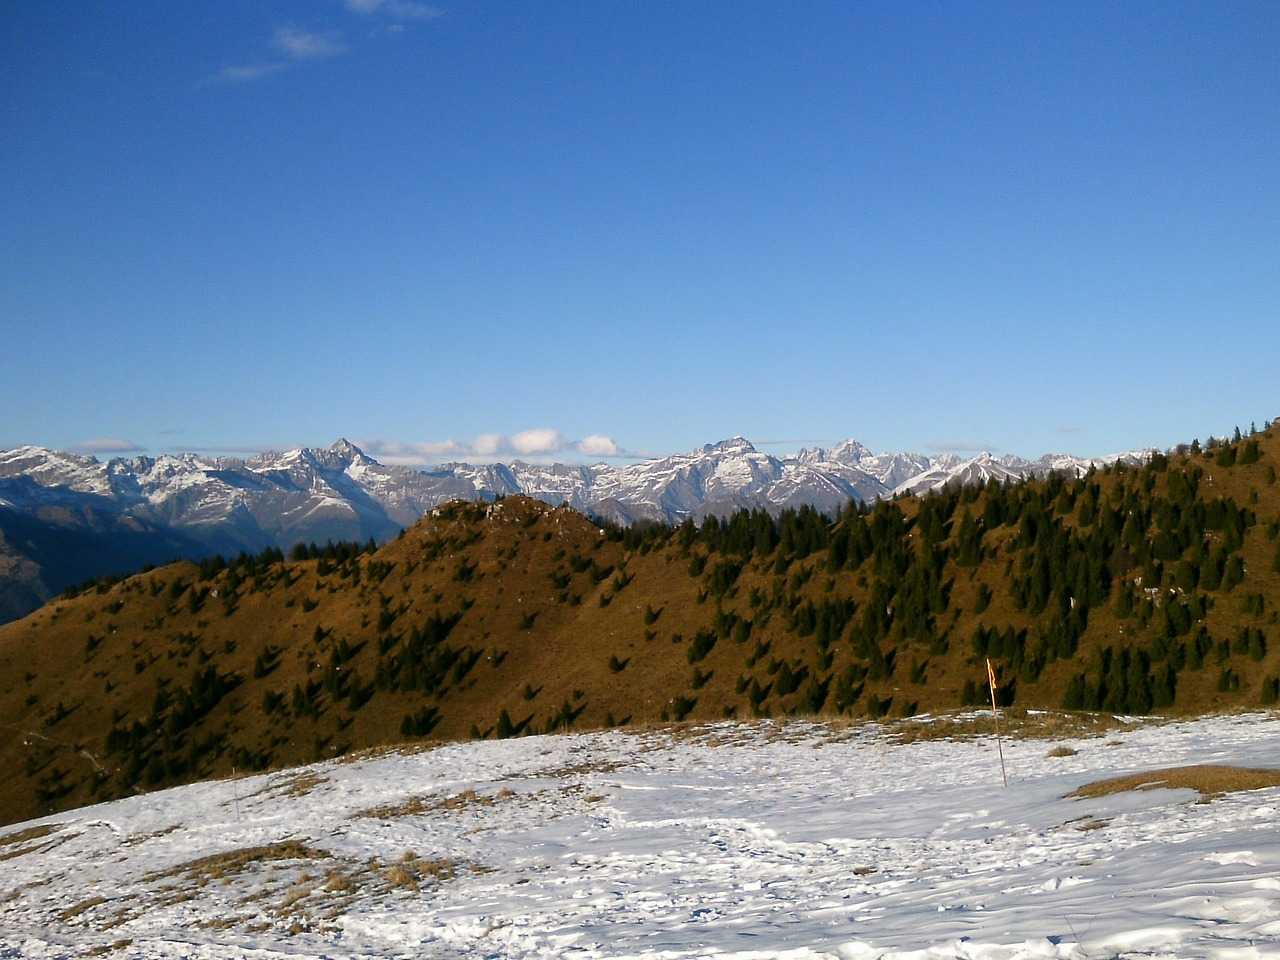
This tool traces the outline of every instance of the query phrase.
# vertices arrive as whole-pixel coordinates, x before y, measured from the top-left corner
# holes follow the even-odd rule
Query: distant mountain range
[[[874,454],[852,439],[829,449],[812,448],[782,459],[758,451],[746,439],[734,438],[686,453],[622,466],[513,463],[476,465],[452,462],[431,470],[381,464],[344,439],[327,449],[306,448],[243,459],[184,455],[106,460],[28,446],[0,453],[0,622],[24,615],[74,583],[176,558],[240,553],[309,542],[387,540],[437,505],[452,500],[491,500],[519,493],[623,524],[646,520],[672,523],[756,508],[773,513],[806,505],[834,514],[848,503],[939,489],[947,485],[1079,471],[1119,461],[1141,462],[1145,451],[1094,459],[1049,455],[1033,461],[1012,457],[899,454]]]

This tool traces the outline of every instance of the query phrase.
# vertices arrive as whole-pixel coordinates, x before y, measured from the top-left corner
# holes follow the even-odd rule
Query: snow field
[[[1099,738],[1005,741],[1010,786],[1003,788],[993,739],[896,741],[885,726],[755,723],[638,733],[614,732],[448,745],[416,753],[389,753],[151,794],[0,829],[0,958],[102,956],[140,958],[220,957],[749,958],[963,958],[1214,957],[1280,957],[1280,789],[1258,790],[1203,800],[1193,790],[1146,790],[1067,800],[1072,789],[1121,774],[1191,764],[1279,766],[1280,718],[1257,714],[1131,728]],[[1079,752],[1048,757],[1054,745]]]

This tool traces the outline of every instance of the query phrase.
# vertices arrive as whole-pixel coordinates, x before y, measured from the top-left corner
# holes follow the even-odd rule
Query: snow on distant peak
[[[368,459],[366,454],[357,446],[344,438],[341,438],[329,448],[330,452],[334,453],[340,456],[354,460]]]
[[[738,455],[752,454],[758,452],[751,442],[739,436],[712,444],[703,445],[702,451],[707,454]]]
[[[73,492],[100,495],[110,495],[110,487],[106,465],[94,457],[30,446],[26,446],[0,453],[0,477],[27,476],[42,486],[50,488],[57,487]]]
[[[26,478],[38,485],[33,493],[5,492],[11,503],[89,495],[114,502],[117,512],[126,513],[146,503],[174,529],[199,520],[203,532],[214,530],[218,517],[244,528],[234,534],[236,545],[272,542],[288,548],[296,537],[385,537],[416,520],[428,509],[449,499],[489,499],[517,493],[591,512],[602,508],[618,516],[647,516],[671,522],[763,506],[775,511],[806,504],[834,514],[851,498],[867,502],[899,492],[921,492],[953,485],[1045,475],[1050,469],[1082,473],[1100,462],[1054,455],[1031,461],[984,452],[966,461],[952,453],[932,457],[907,453],[875,454],[854,439],[780,458],[760,451],[745,437],[735,436],[679,454],[618,466],[519,463],[476,465],[455,463],[424,471],[378,463],[345,437],[330,446],[264,453],[244,460],[183,454],[110,461],[30,447],[0,452],[0,478]],[[347,526],[291,528],[287,519],[316,512],[299,501],[307,497],[346,499],[360,521]],[[1139,463],[1143,456],[1123,455],[1117,458]]]
[[[855,440],[849,439],[839,443],[829,451],[832,459],[843,462],[856,461],[872,453],[867,447]]]
[[[859,465],[864,457],[871,456],[871,451],[856,440],[849,439],[841,442],[830,448],[818,447],[801,449],[791,460],[797,463],[811,464],[836,463],[848,466]]]

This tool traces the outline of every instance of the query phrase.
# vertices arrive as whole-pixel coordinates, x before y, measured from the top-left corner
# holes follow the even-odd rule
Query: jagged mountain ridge
[[[621,466],[514,463],[481,464],[451,463],[429,470],[380,463],[344,439],[325,449],[305,448],[244,459],[187,454],[105,460],[31,446],[0,452],[0,622],[28,612],[74,582],[176,558],[290,547],[299,542],[387,540],[441,503],[453,500],[490,500],[520,494],[624,524],[646,520],[672,523],[755,508],[774,513],[804,505],[832,514],[852,500],[869,501],[903,492],[919,493],[949,485],[1081,469],[1117,460],[1051,456],[1032,461],[986,454],[965,461],[953,455],[875,454],[853,440],[780,458],[761,452],[744,438],[736,437],[686,453]],[[1124,454],[1121,458],[1136,462],[1142,454]]]
[[[1053,469],[1068,472],[1123,461],[1138,463],[1143,452],[1091,459],[1051,454],[1034,461],[985,453],[966,460],[953,455],[874,454],[852,439],[829,449],[811,448],[782,459],[759,451],[748,441],[738,436],[693,451],[623,466],[510,463],[481,464],[451,463],[429,470],[381,464],[344,439],[327,449],[305,448],[244,459],[183,454],[105,461],[31,446],[0,452],[0,507],[31,511],[52,507],[111,506],[136,518],[191,530],[195,540],[245,539],[247,545],[261,545],[260,532],[279,542],[293,533],[333,525],[336,538],[384,537],[417,520],[426,510],[450,499],[487,500],[518,494],[590,511],[598,504],[617,503],[641,516],[672,522],[758,506],[776,511],[801,504],[840,507],[849,499],[868,501],[905,492],[920,493],[952,483],[1041,476]],[[197,529],[212,522],[229,525],[215,534]]]
[[[1011,456],[996,458],[986,452],[968,460],[949,454],[931,458],[921,454],[875,454],[853,439],[831,448],[807,448],[782,459],[759,451],[747,440],[737,437],[682,454],[644,461],[623,467],[544,465],[521,462],[476,466],[463,463],[444,464],[433,476],[468,479],[479,498],[522,494],[623,522],[646,518],[670,522],[726,515],[744,508],[763,508],[773,513],[807,504],[827,513],[841,509],[850,499],[865,502],[905,493],[925,493],[957,482],[966,483],[1045,475],[1052,470],[1072,473],[1117,462],[1139,463],[1149,451],[1130,452],[1109,457],[1085,458],[1050,454],[1033,461]]]

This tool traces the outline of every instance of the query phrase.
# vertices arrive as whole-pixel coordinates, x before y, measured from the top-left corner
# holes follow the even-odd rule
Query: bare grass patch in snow
[[[1280,770],[1218,765],[1194,765],[1145,772],[1097,781],[1081,787],[1068,795],[1072,798],[1093,798],[1135,790],[1172,789],[1194,789],[1204,797],[1210,798],[1231,792],[1254,790],[1280,786]]]

